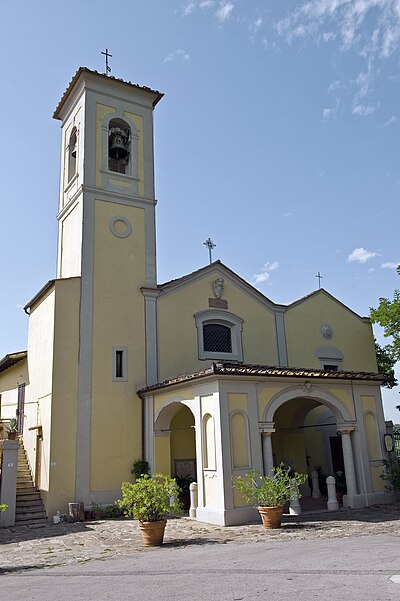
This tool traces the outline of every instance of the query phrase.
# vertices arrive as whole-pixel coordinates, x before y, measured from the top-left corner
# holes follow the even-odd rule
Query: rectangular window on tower
[[[128,354],[127,347],[113,347],[112,360],[112,377],[113,381],[124,381],[124,382],[128,380],[128,375],[127,371],[128,365],[127,358]]]

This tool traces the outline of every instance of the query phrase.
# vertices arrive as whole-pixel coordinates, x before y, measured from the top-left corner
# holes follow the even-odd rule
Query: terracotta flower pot
[[[164,537],[164,533],[166,525],[166,520],[162,520],[154,522],[139,522],[139,526],[142,536],[143,542],[145,546],[158,546],[162,545]]]
[[[16,440],[17,436],[17,432],[8,432],[8,439],[11,440]]]
[[[279,506],[269,507],[264,506],[260,507],[261,506],[257,507],[260,514],[264,527],[268,529],[273,529],[281,527],[281,522],[283,511],[283,506]]]

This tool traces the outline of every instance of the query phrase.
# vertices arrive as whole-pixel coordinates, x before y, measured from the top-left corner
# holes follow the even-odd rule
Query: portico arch
[[[285,403],[296,398],[311,399],[328,407],[334,414],[337,421],[338,427],[349,423],[353,424],[353,419],[344,403],[337,397],[321,388],[306,383],[304,386],[293,386],[281,391],[274,396],[268,404],[264,412],[263,422],[272,424],[275,412]]]
[[[176,399],[171,399],[160,407],[157,412],[154,424],[154,471],[171,474],[173,476],[187,476],[196,477],[196,448],[195,425],[195,415],[186,401]]]

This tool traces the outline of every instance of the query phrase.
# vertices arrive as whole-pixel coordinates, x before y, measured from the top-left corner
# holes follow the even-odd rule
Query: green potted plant
[[[135,481],[144,475],[149,475],[150,470],[150,466],[148,462],[146,460],[138,459],[133,462],[131,470],[131,473],[134,475]]]
[[[8,439],[13,440],[15,440],[18,433],[18,423],[16,418],[12,418],[9,423],[8,428],[7,426],[8,434]]]
[[[190,474],[186,476],[176,476],[176,482],[180,491],[178,496],[181,501],[184,510],[188,510],[190,507],[190,484],[196,481]]]
[[[103,516],[103,511],[101,505],[95,502],[92,502],[92,507],[91,514],[93,519],[98,520],[102,518]]]
[[[166,475],[160,474],[156,474],[151,477],[145,474],[134,483],[122,482],[122,499],[118,501],[125,514],[130,516],[139,521],[139,526],[145,546],[157,546],[161,545],[163,541],[166,522],[165,516],[169,513],[181,513],[181,504],[178,498],[179,490],[174,479]]]
[[[300,498],[301,494],[298,486],[306,481],[307,476],[294,471],[291,467],[285,468],[282,464],[271,470],[271,476],[261,476],[259,471],[253,469],[249,471],[243,476],[239,476],[235,484],[236,487],[243,496],[246,502],[254,504],[257,508],[261,516],[263,524],[265,528],[280,528],[283,511],[283,505],[296,497]]]

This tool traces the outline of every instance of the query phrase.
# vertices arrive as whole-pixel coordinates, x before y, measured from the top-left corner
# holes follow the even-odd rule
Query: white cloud
[[[322,114],[323,120],[326,121],[330,120],[335,114],[336,110],[337,109],[331,108],[324,108]]]
[[[392,117],[380,126],[381,127],[386,127],[397,121],[397,119],[395,115],[392,116]]]
[[[217,18],[221,23],[228,19],[230,16],[234,8],[234,6],[233,2],[227,1],[222,1],[219,8],[216,12],[215,14]]]
[[[308,0],[302,2],[300,6],[292,11],[283,19],[276,23],[276,31],[290,43],[296,38],[311,34],[317,43],[321,38],[325,41],[329,41],[335,38],[340,41],[342,50],[347,50],[355,46],[365,56],[378,55],[385,59],[397,50],[400,44],[400,7],[399,0]],[[321,34],[322,29],[326,30]]]
[[[200,0],[199,7],[202,9],[208,9],[212,7],[214,5],[215,1],[213,0],[202,0],[201,2]]]
[[[363,104],[359,104],[355,106],[354,105],[352,112],[354,115],[361,116],[367,116],[371,114],[375,111],[376,107],[372,106],[368,106]]]
[[[265,263],[263,267],[261,272],[253,276],[253,283],[258,284],[258,283],[262,283],[268,281],[270,278],[270,273],[278,268],[279,264],[277,261],[273,261],[275,262],[269,262]]]
[[[257,33],[262,26],[263,24],[263,19],[260,17],[258,17],[258,18],[251,22],[249,26],[249,30],[254,34]]]
[[[386,262],[381,264],[380,267],[384,269],[395,269],[400,265],[400,261],[398,262]]]
[[[287,213],[283,213],[282,216],[283,217],[287,218],[288,217],[294,216],[294,213],[290,212],[285,212]]]
[[[193,0],[189,0],[186,5],[182,8],[182,12],[183,16],[187,16],[191,14],[195,9],[196,8],[196,4]]]
[[[164,58],[164,63],[172,62],[179,59],[183,62],[186,62],[190,60],[190,55],[185,51],[182,49],[177,49],[169,54],[168,56]]]
[[[358,262],[363,264],[365,263],[372,258],[378,255],[376,254],[379,254],[373,251],[370,251],[362,247],[360,247],[355,249],[348,255],[347,261],[350,262]]]

